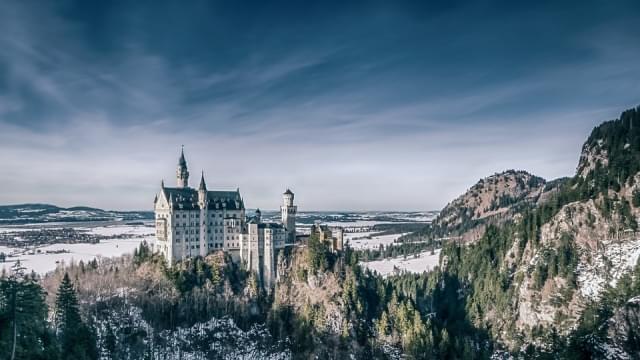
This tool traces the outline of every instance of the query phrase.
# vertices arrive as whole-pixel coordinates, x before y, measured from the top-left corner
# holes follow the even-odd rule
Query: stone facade
[[[224,251],[229,253],[234,261],[241,262],[246,268],[255,272],[264,286],[269,287],[275,283],[277,253],[287,246],[292,246],[295,240],[295,219],[297,208],[293,203],[294,195],[289,189],[283,194],[282,223],[263,223],[259,209],[253,218],[247,218],[243,199],[239,191],[211,191],[207,189],[203,173],[198,189],[189,187],[189,174],[183,150],[178,161],[176,176],[177,187],[166,187],[162,181],[160,191],[156,196],[154,203],[156,234],[156,240],[153,245],[154,251],[161,253],[169,264],[188,258],[206,255],[215,251]]]
[[[343,250],[344,242],[344,232],[343,228],[339,227],[330,227],[326,225],[314,224],[311,228],[311,235],[316,235],[320,241],[326,242],[330,248],[332,252],[338,252]]]

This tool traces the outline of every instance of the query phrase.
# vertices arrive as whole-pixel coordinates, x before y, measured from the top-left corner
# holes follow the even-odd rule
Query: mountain
[[[640,130],[640,116],[637,108],[622,113],[620,119],[607,122],[595,128],[584,145],[576,173],[573,177],[546,184],[539,182],[517,194],[518,200],[492,211],[490,207],[474,217],[473,212],[465,211],[478,192],[491,191],[482,182],[452,204],[453,209],[441,211],[446,215],[433,222],[446,228],[451,222],[446,214],[467,214],[452,218],[466,225],[463,232],[480,234],[474,243],[461,247],[450,245],[443,250],[441,261],[447,272],[457,275],[465,288],[468,314],[473,324],[488,331],[491,337],[511,351],[527,346],[548,349],[559,346],[558,339],[570,339],[579,345],[579,350],[592,357],[605,358],[612,356],[631,357],[639,352],[637,328],[630,326],[625,336],[632,341],[618,342],[599,333],[609,328],[610,336],[617,335],[611,324],[627,321],[637,325],[638,312],[633,297],[640,294],[640,269],[637,264],[640,253],[640,239],[637,232],[640,213]],[[473,220],[494,217],[497,210],[508,215],[492,225]],[[584,316],[593,312],[599,313],[597,324]]]
[[[17,224],[36,223],[59,222],[88,221],[109,221],[122,220],[126,221],[137,220],[148,220],[153,219],[153,213],[148,211],[109,211],[95,208],[78,206],[77,207],[63,208],[54,205],[46,204],[19,204],[17,205],[8,205],[0,206],[0,224]]]
[[[546,181],[542,178],[532,175],[525,171],[508,170],[480,180],[466,192],[445,206],[433,222],[432,226],[434,235],[440,236],[459,237],[465,242],[477,240],[481,235],[488,224],[501,223],[505,220],[511,218],[524,204],[536,203],[540,197],[551,189],[546,187]]]

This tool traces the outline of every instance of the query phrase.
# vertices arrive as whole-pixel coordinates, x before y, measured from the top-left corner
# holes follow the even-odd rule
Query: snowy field
[[[430,251],[419,253],[417,259],[413,256],[408,256],[406,260],[403,257],[366,262],[361,262],[360,264],[363,268],[367,268],[385,277],[391,275],[395,272],[403,272],[420,273],[431,270],[439,264],[440,249],[437,249],[432,256]]]
[[[378,249],[380,245],[386,246],[395,242],[399,238],[407,233],[400,234],[380,235],[375,235],[375,233],[351,233],[345,238],[349,241],[350,247],[357,250],[372,249]],[[367,236],[371,236],[371,238],[366,238]]]
[[[88,232],[92,234],[99,235],[107,236],[128,235],[134,236],[153,235],[155,230],[153,227],[144,226],[138,225],[111,225],[113,226],[108,226],[88,228]]]
[[[344,238],[345,242],[347,240],[351,241],[355,239],[359,239],[364,238],[371,236],[375,236],[373,235],[378,234],[381,232],[367,231],[364,231],[360,232],[352,232],[344,233]]]
[[[7,258],[6,262],[0,264],[0,269],[10,270],[16,260],[20,260],[23,266],[29,271],[33,270],[39,274],[43,274],[53,270],[59,265],[68,264],[82,260],[85,263],[95,258],[102,257],[115,257],[130,253],[143,241],[151,242],[154,237],[154,228],[138,225],[116,225],[87,228],[83,227],[74,227],[79,230],[88,230],[91,234],[110,236],[116,236],[112,239],[102,240],[98,244],[81,243],[71,244],[59,243],[38,247],[39,252],[34,253],[33,249],[11,248],[0,246],[0,252],[16,255]],[[47,251],[60,251],[65,250],[66,252],[46,254]],[[117,238],[120,234],[124,238]]]
[[[323,222],[323,224],[330,226],[338,226],[346,228],[354,227],[353,228],[373,227],[374,225],[385,224],[393,224],[396,222],[387,221],[365,220],[357,220],[355,221],[333,221]]]

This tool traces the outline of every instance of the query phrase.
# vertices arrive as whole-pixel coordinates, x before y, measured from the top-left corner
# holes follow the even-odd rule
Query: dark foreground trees
[[[61,326],[54,327],[47,321],[48,309],[45,300],[45,293],[34,273],[26,274],[20,263],[16,262],[10,275],[0,276],[0,359],[14,360],[21,359],[49,360],[66,359],[97,359],[96,345],[91,328],[83,323],[79,313],[76,295],[68,276],[61,286],[56,303],[56,323]]]
[[[19,261],[14,266],[10,276],[0,276],[0,353],[3,359],[58,359],[58,353],[54,335],[47,322],[47,309],[44,292],[41,286],[37,283],[35,274],[26,274]]]

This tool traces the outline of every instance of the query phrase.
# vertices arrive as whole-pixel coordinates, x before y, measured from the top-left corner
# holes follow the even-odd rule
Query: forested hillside
[[[466,313],[470,321],[489,332],[491,337],[512,351],[529,348],[533,352],[556,352],[567,348],[571,349],[564,357],[624,358],[638,356],[638,331],[636,326],[626,326],[627,332],[620,335],[611,329],[614,313],[619,321],[630,321],[637,326],[638,315],[635,297],[640,296],[640,274],[637,264],[640,246],[637,230],[637,220],[640,213],[638,159],[640,152],[640,130],[635,125],[640,119],[638,109],[625,111],[618,120],[608,122],[594,129],[584,147],[575,177],[557,182],[555,189],[528,206],[523,206],[500,226],[490,226],[476,243],[465,246],[451,244],[443,249],[441,262],[446,263],[446,272],[459,278],[467,295]]]

